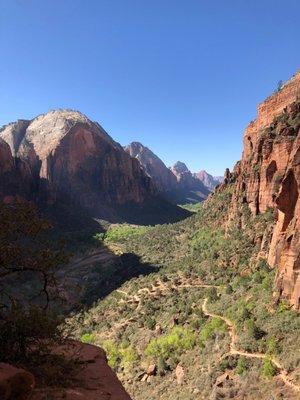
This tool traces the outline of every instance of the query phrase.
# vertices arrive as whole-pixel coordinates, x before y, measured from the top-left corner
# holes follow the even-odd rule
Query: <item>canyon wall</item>
[[[300,71],[277,92],[268,98],[258,106],[258,112],[256,120],[252,121],[246,129],[244,136],[244,149],[241,161],[237,163],[232,173],[225,174],[225,182],[235,182],[235,187],[229,220],[237,217],[239,206],[244,203],[248,204],[253,215],[266,212],[269,208],[273,209],[276,220],[267,252],[267,258],[270,265],[277,268],[277,275],[276,279],[278,299],[283,298],[288,300],[296,310],[300,308],[300,201],[299,197],[300,183]]]
[[[68,205],[79,205],[89,210],[93,217],[115,220],[120,214],[123,218],[129,208],[134,215],[136,205],[142,216],[147,213],[148,208],[154,223],[160,222],[159,218],[155,218],[162,206],[166,222],[173,217],[177,219],[185,216],[179,208],[158,197],[158,192],[150,177],[146,174],[137,159],[132,157],[116,142],[109,136],[99,124],[91,121],[80,112],[69,110],[55,110],[39,116],[30,121],[20,120],[3,127],[0,131],[0,151],[2,155],[0,167],[0,196],[20,195],[28,199],[47,205],[54,205],[62,202]]]

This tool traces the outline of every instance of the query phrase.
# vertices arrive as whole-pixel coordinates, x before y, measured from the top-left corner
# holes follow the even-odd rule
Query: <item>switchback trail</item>
[[[231,340],[229,347],[229,351],[227,354],[243,356],[249,358],[268,359],[275,365],[279,372],[276,376],[280,377],[287,386],[291,387],[294,391],[300,392],[300,386],[293,383],[291,378],[288,375],[288,373],[280,363],[279,361],[272,356],[267,354],[254,352],[254,353],[244,351],[236,349],[236,343],[238,338],[235,326],[231,320],[226,317],[213,313],[208,311],[207,306],[208,299],[206,297],[202,305],[202,311],[206,316],[213,317],[221,319],[225,322],[228,327],[229,335]]]

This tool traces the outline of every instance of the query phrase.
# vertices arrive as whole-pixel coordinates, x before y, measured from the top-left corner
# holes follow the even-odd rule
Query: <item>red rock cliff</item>
[[[153,215],[159,215],[159,207],[163,207],[163,213],[170,217],[179,218],[183,217],[182,210],[157,197],[157,190],[151,179],[144,171],[137,159],[133,158],[117,143],[109,136],[99,124],[91,121],[84,115],[79,112],[70,110],[55,110],[39,116],[31,121],[20,120],[4,127],[0,130],[0,152],[4,154],[0,166],[0,199],[4,195],[13,195],[18,194],[30,199],[41,202],[48,205],[63,202],[69,205],[74,204],[87,208],[95,217],[102,218],[118,217],[119,212],[124,214],[127,207],[131,206],[142,209],[146,207],[151,208]]]
[[[258,114],[256,120],[251,122],[245,131],[244,140],[244,149],[241,161],[237,163],[231,176],[235,183],[235,192],[233,198],[231,218],[235,218],[238,204],[247,202],[253,215],[264,212],[270,207],[275,210],[276,221],[267,255],[270,266],[278,268],[276,281],[279,295],[288,300],[295,308],[300,309],[300,201],[299,197],[300,183],[300,71],[279,90],[258,106]]]

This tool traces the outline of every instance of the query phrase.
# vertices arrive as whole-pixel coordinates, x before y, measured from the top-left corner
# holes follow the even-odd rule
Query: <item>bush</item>
[[[176,326],[169,333],[162,336],[156,339],[152,339],[147,346],[145,350],[145,354],[152,357],[157,360],[161,359],[166,360],[172,356],[179,356],[186,350],[190,350],[195,346],[196,342],[196,336],[195,332],[188,328]]]
[[[87,334],[83,334],[80,339],[83,343],[87,343],[91,344],[95,343],[95,334],[93,333],[85,333]]]
[[[138,360],[138,355],[133,346],[129,345],[124,347],[113,340],[107,340],[102,342],[102,346],[107,354],[108,360],[108,364],[113,368],[120,366],[126,370],[130,369],[132,365]]]
[[[120,349],[121,363],[122,367],[126,370],[129,370],[132,366],[138,359],[138,356],[134,348],[130,345],[129,347],[123,348]]]
[[[206,342],[207,340],[212,338],[215,334],[220,333],[224,333],[227,331],[225,322],[220,318],[214,317],[206,322],[205,326],[201,329],[200,334],[200,338],[202,342]]]
[[[272,362],[270,358],[265,358],[264,362],[263,363],[262,371],[262,375],[267,378],[271,378],[276,375],[276,369]]]
[[[240,357],[238,360],[236,368],[236,370],[235,370],[238,375],[242,375],[248,370],[248,366],[247,359],[244,357]]]
[[[120,361],[120,357],[121,357],[119,349],[115,341],[111,340],[107,340],[102,343],[102,346],[105,351],[106,351],[108,359],[108,364],[113,368],[115,368],[118,364]]]

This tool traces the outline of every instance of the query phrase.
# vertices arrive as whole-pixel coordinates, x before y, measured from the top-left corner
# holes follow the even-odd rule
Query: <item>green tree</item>
[[[270,358],[265,358],[262,369],[262,375],[267,378],[271,378],[276,375],[276,369],[272,362]]]
[[[245,371],[246,372],[248,368],[248,364],[246,358],[244,357],[239,357],[236,368],[236,373],[239,375],[243,375]]]
[[[49,244],[46,234],[51,227],[50,223],[40,216],[36,208],[31,204],[23,202],[12,204],[0,203],[0,326],[1,336],[0,359],[4,361],[26,359],[32,349],[38,350],[41,339],[58,339],[59,335],[57,325],[61,322],[49,308],[50,300],[59,298],[55,273],[57,266],[68,261],[68,256],[63,251],[62,247],[55,249]]]

